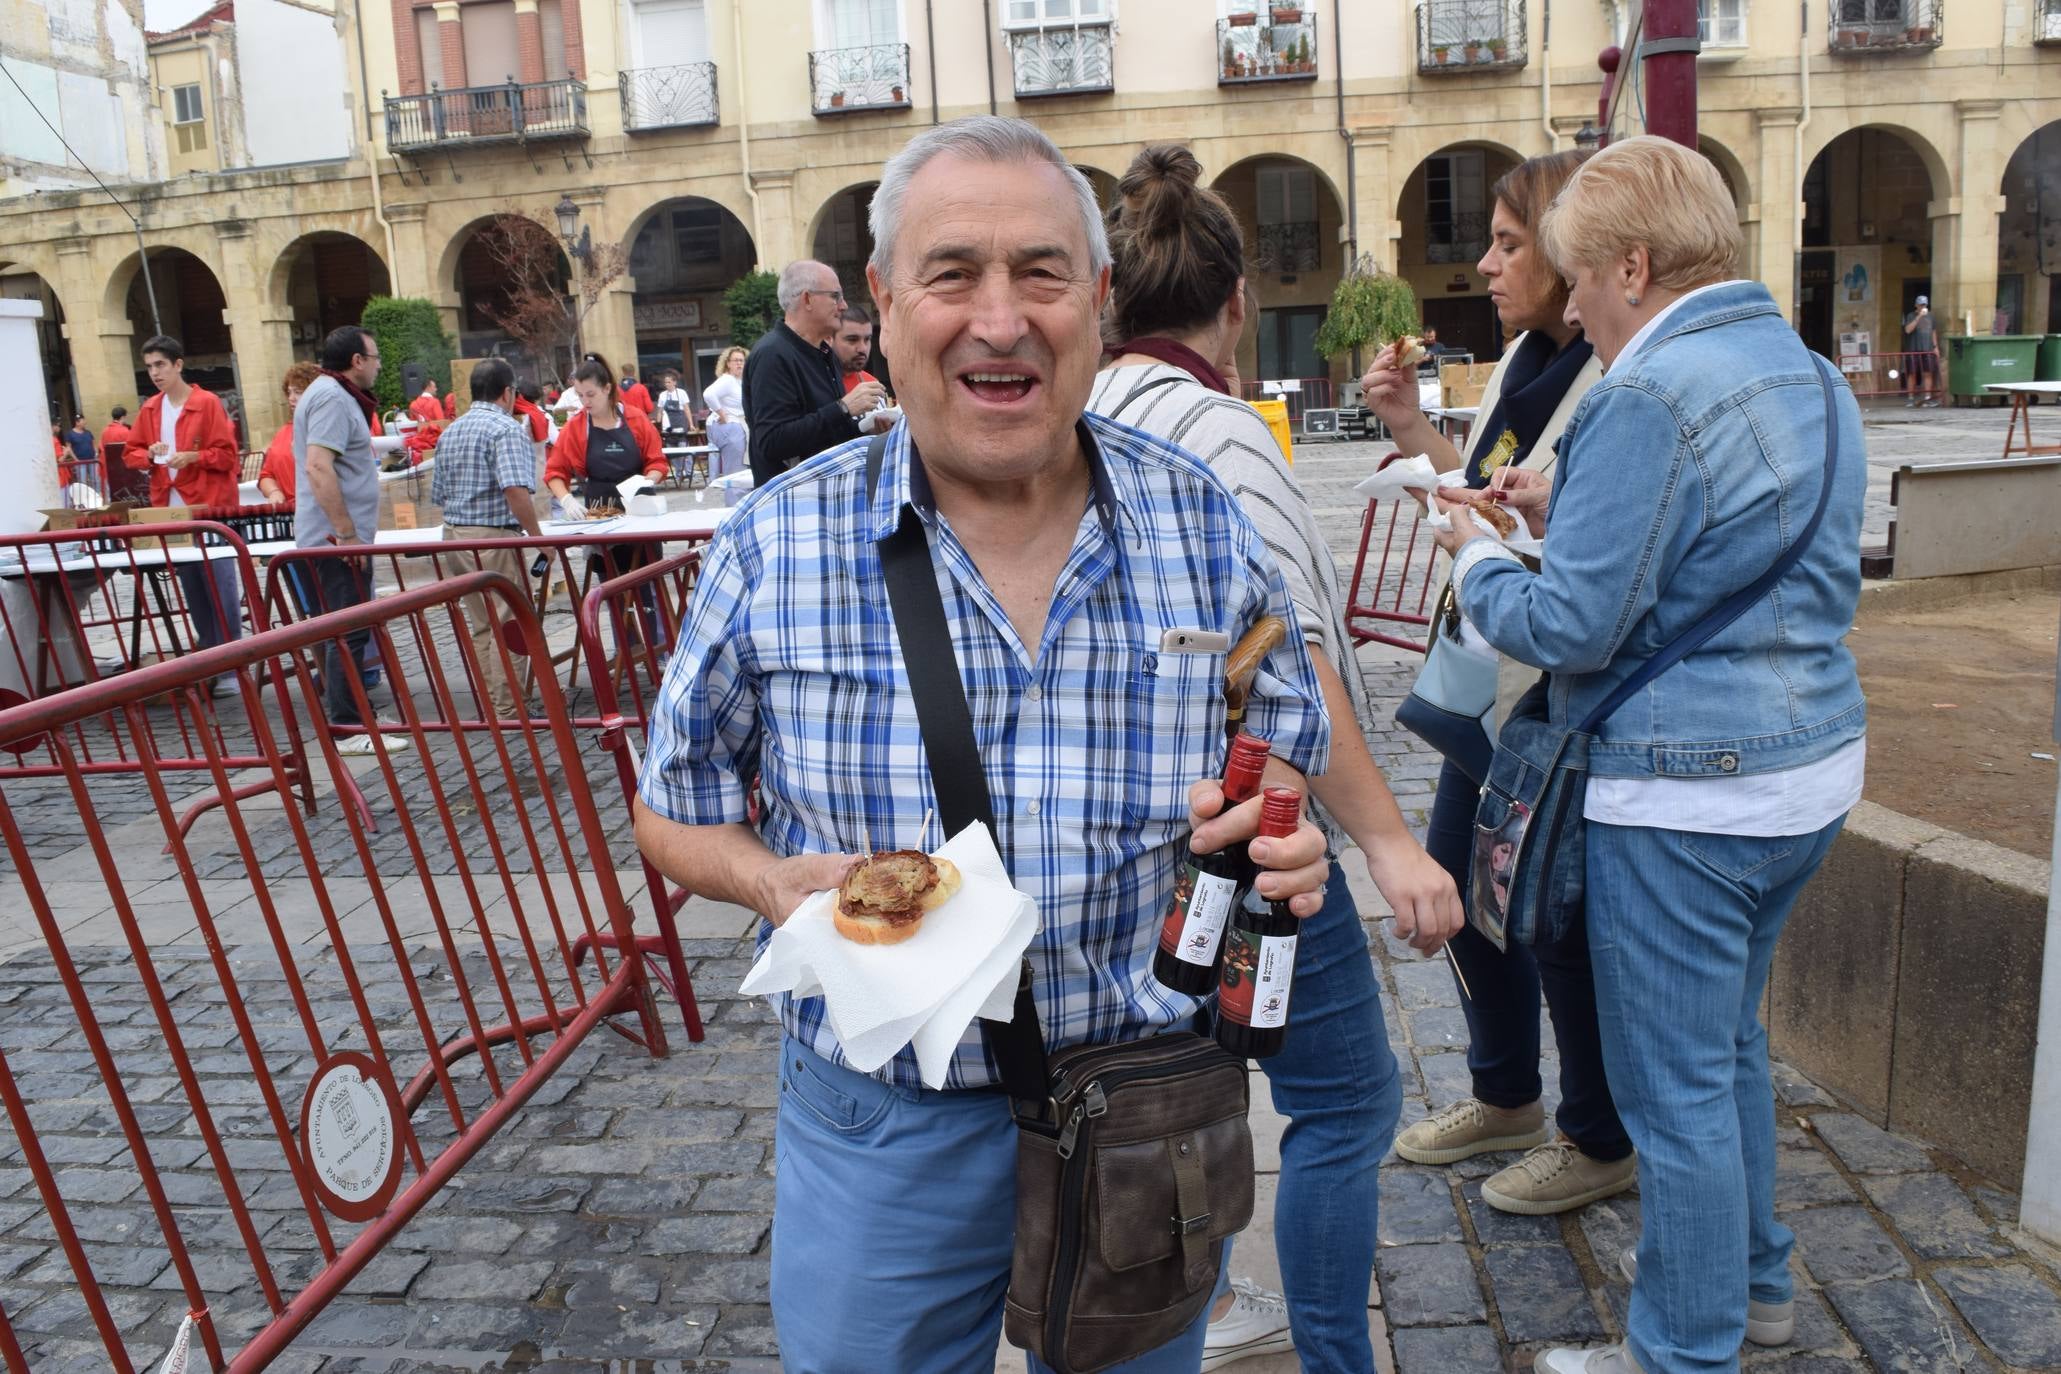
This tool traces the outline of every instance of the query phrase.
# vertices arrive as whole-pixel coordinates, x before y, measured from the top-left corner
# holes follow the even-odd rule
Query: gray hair
[[[777,286],[777,301],[783,313],[792,311],[805,292],[825,290],[816,284],[822,274],[835,276],[834,269],[816,260],[802,259],[790,263],[781,272]]]
[[[870,263],[883,280],[889,278],[907,186],[932,158],[949,154],[984,163],[1045,163],[1060,170],[1074,194],[1089,248],[1089,269],[1096,274],[1112,262],[1106,230],[1092,184],[1042,131],[1024,120],[989,115],[968,117],[943,124],[919,134],[887,162],[871,203],[869,219],[874,245]]]

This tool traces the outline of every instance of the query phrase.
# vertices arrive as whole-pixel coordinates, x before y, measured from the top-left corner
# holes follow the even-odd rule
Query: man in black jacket
[[[746,419],[749,429],[749,459],[755,485],[762,488],[788,468],[863,433],[859,419],[881,403],[885,391],[877,381],[864,382],[845,393],[839,364],[828,346],[846,303],[834,270],[819,261],[801,260],[790,264],[781,274],[777,294],[785,318],[760,340],[748,357],[743,384]]]

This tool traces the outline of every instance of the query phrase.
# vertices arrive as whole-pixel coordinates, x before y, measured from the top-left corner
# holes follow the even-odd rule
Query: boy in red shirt
[[[132,432],[130,451],[151,464],[150,493],[153,506],[237,506],[240,455],[225,409],[215,395],[183,380],[183,346],[174,338],[157,334],[141,348],[145,369],[158,392],[143,404]],[[175,565],[199,647],[205,648],[242,636],[240,559],[220,558]],[[218,678],[215,691],[221,695],[231,684]]]

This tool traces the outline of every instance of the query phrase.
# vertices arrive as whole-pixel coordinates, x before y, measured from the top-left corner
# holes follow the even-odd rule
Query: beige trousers
[[[471,627],[471,641],[493,712],[502,718],[516,715],[516,694],[503,667],[502,652],[494,633],[494,620],[486,596],[465,597],[464,608]],[[480,551],[466,559],[454,559],[445,565],[448,574],[470,572],[476,557],[479,570],[502,573],[527,596],[532,594],[527,558],[521,549]],[[445,525],[445,539],[470,540],[505,538],[521,533],[492,526]],[[523,671],[527,688],[527,660],[517,658],[519,671]]]

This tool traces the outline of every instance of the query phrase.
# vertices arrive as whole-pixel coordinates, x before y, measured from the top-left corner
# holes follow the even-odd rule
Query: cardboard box
[[[140,503],[132,501],[118,501],[101,508],[45,508],[39,511],[45,518],[43,529],[47,531],[63,531],[77,528],[82,517],[109,514],[120,517],[110,522],[116,524],[129,523],[133,517],[130,513],[139,508]]]
[[[1456,363],[1441,364],[1440,379],[1442,405],[1447,409],[1477,406],[1481,400],[1488,381],[1495,368],[1494,362]]]
[[[187,507],[161,507],[154,506],[135,509],[130,512],[130,524],[141,525],[185,521],[190,521],[194,518],[193,511]],[[184,548],[193,546],[193,537],[190,533],[163,536],[161,543],[164,548]],[[161,542],[152,539],[153,544]]]

